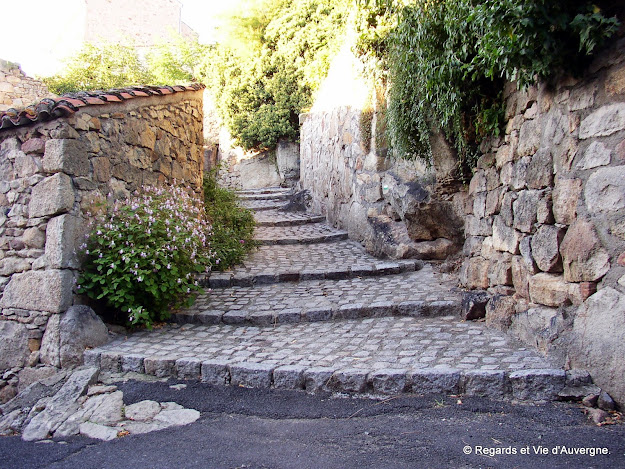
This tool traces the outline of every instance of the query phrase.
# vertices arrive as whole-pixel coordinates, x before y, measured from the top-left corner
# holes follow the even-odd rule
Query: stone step
[[[310,223],[316,223],[325,221],[325,217],[321,215],[317,215],[304,212],[286,212],[279,210],[272,209],[257,212],[254,214],[257,226],[260,227],[271,226],[275,227],[284,226],[293,226],[302,225]]]
[[[259,200],[242,200],[239,202],[241,206],[250,210],[255,211],[274,210],[282,208],[286,205],[286,201],[282,200],[268,200],[263,199]]]
[[[250,189],[240,190],[236,191],[237,195],[241,196],[250,195],[273,194],[280,193],[289,193],[292,191],[290,188],[276,187],[269,187],[267,188]]]
[[[371,317],[396,316],[426,317],[459,314],[462,299],[453,278],[448,275],[435,273],[429,265],[419,271],[381,277],[357,277],[340,280],[311,280],[299,282],[279,283],[249,287],[236,286],[227,288],[217,288],[198,296],[193,306],[173,314],[174,321],[182,323],[215,324],[219,323],[232,324],[263,325]]]
[[[379,276],[395,274],[419,269],[422,265],[421,261],[411,259],[392,261],[380,260],[366,253],[360,245],[350,240],[303,245],[279,245],[261,246],[249,255],[244,262],[224,272],[213,272],[207,275],[202,275],[197,278],[204,287],[221,288],[233,286],[247,286],[285,282],[294,282],[308,280],[333,279],[342,279],[354,277]]]
[[[483,323],[463,322],[454,317],[432,318],[403,317],[399,318],[373,318],[326,322],[287,324],[266,327],[222,325],[169,325],[149,331],[142,331],[115,339],[106,345],[85,352],[85,364],[98,367],[105,373],[133,372],[164,377],[201,381],[215,385],[231,385],[255,388],[297,389],[312,392],[368,393],[394,395],[401,393],[470,395],[527,400],[553,400],[573,379],[567,380],[567,374],[534,351],[513,340],[505,334],[488,328]]]
[[[276,193],[256,194],[239,194],[238,197],[240,201],[267,200],[265,201],[274,200],[287,200],[291,196],[291,192],[274,192]]]
[[[323,222],[301,225],[273,227],[256,227],[254,239],[264,245],[278,245],[309,244],[344,240],[348,238],[348,232],[335,229]]]

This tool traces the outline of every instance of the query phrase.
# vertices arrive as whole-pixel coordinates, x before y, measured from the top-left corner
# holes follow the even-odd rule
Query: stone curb
[[[280,187],[268,187],[266,188],[253,189],[237,190],[236,193],[238,195],[248,195],[253,194],[251,195],[269,194],[289,192],[291,191],[291,189]]]
[[[256,241],[263,245],[283,245],[306,244],[311,244],[344,240],[348,239],[348,233],[346,232],[340,231],[332,234],[319,235],[303,238],[255,238]]]
[[[254,211],[260,211],[276,209],[280,209],[286,205],[285,201],[269,201],[265,204],[246,204],[245,201],[241,201],[241,205],[249,210]],[[254,200],[250,202],[255,202]]]
[[[325,222],[326,220],[324,216],[320,215],[310,215],[309,217],[305,217],[297,219],[285,219],[269,220],[257,221],[256,224],[259,227],[278,227],[299,226],[309,224]]]
[[[172,320],[179,324],[194,324],[211,325],[220,324],[266,326],[291,323],[370,318],[377,317],[399,317],[403,316],[414,317],[438,317],[455,315],[460,306],[460,300],[428,301],[414,300],[416,301],[404,301],[400,303],[382,302],[365,305],[357,303],[344,305],[332,308],[312,309],[290,308],[272,312],[266,311],[255,311],[253,305],[251,310],[233,310],[229,311],[209,310],[193,314],[177,313],[172,314]]]
[[[226,288],[234,286],[245,286],[262,285],[286,282],[294,282],[310,280],[339,280],[358,277],[389,275],[420,270],[424,266],[420,260],[406,259],[393,262],[380,262],[373,264],[358,266],[347,266],[343,269],[327,270],[306,270],[299,272],[290,272],[278,273],[269,270],[265,273],[251,275],[241,274],[237,275],[227,272],[213,272],[209,275],[198,275],[199,284],[203,287],[214,288]]]
[[[254,194],[237,194],[240,201],[263,200],[269,201],[278,200],[287,200],[291,196],[290,192],[283,193],[275,192],[276,193]]]
[[[85,354],[85,365],[100,367],[101,372],[118,373],[132,371],[164,378],[196,380],[213,385],[234,385],[253,388],[299,390],[310,392],[333,392],[355,394],[395,395],[404,393],[421,394],[440,394],[510,398],[529,401],[541,401],[556,400],[566,383],[566,373],[559,369],[533,369],[511,372],[495,370],[464,370],[440,367],[415,370],[395,369],[370,370],[347,368],[289,366],[241,362],[231,363],[219,360],[202,360],[191,358],[169,359],[165,357],[143,357],[144,368],[138,370],[133,366],[127,366],[123,355],[95,350],[87,350]]]

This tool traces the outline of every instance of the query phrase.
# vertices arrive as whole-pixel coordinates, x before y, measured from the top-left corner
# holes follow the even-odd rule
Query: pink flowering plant
[[[195,274],[208,271],[216,259],[210,248],[209,239],[211,228],[207,221],[201,202],[193,197],[184,189],[175,187],[159,188],[150,186],[126,200],[116,201],[107,214],[96,218],[82,248],[85,256],[82,273],[79,279],[78,291],[93,299],[102,301],[122,314],[128,324],[151,327],[155,321],[160,321],[169,317],[171,309],[192,303],[193,299],[192,293],[200,290]]]

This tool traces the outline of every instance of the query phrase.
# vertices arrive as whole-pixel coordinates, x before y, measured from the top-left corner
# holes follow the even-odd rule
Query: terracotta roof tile
[[[206,87],[202,84],[195,83],[188,85],[164,86],[142,86],[102,91],[84,91],[67,94],[57,98],[46,98],[21,110],[12,108],[0,113],[0,130],[27,125],[73,114],[81,108],[86,106],[103,105],[108,103],[121,102],[139,97],[159,96],[188,91],[199,91]]]

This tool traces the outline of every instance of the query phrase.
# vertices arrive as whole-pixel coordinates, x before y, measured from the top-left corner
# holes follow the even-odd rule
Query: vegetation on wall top
[[[195,80],[194,68],[210,47],[198,43],[197,40],[190,40],[172,33],[171,42],[158,44],[143,59],[135,46],[109,43],[97,44],[85,43],[78,52],[66,59],[64,70],[57,75],[41,78],[51,92],[57,94],[98,89],[102,90],[132,86],[186,84]]]
[[[388,128],[390,145],[395,155],[410,158],[422,158],[431,163],[430,137],[433,130],[440,129],[457,151],[461,164],[468,170],[474,165],[479,143],[484,136],[498,134],[503,122],[502,90],[506,80],[516,81],[520,87],[565,73],[579,73],[588,62],[588,58],[596,51],[618,30],[618,20],[592,2],[581,0],[565,1],[529,0],[358,0],[359,54],[373,65],[378,77],[389,84]]]

